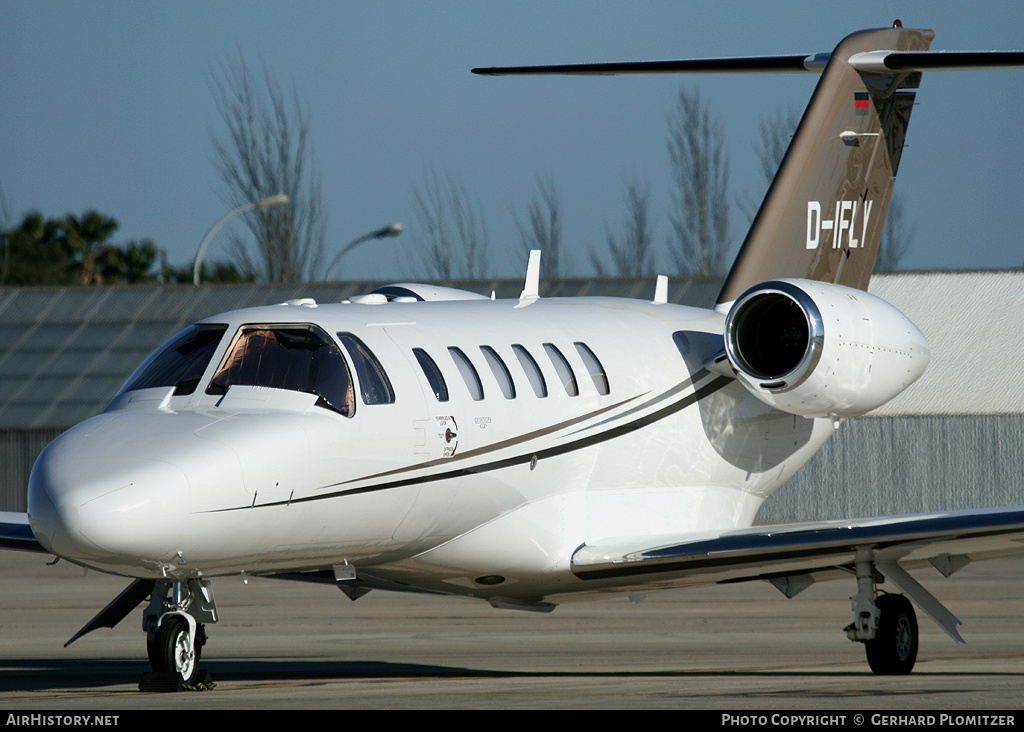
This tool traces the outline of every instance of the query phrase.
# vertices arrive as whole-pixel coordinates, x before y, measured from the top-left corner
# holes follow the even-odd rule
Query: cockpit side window
[[[365,344],[353,333],[337,333],[339,339],[348,351],[358,376],[361,395],[363,403],[368,405],[377,404],[390,404],[395,402],[395,396],[389,378],[378,360]]]
[[[175,395],[188,395],[194,392],[227,328],[227,325],[195,325],[179,334],[147,360],[128,381],[121,391],[123,392],[149,388],[173,386]]]
[[[340,350],[321,329],[314,325],[255,325],[242,327],[207,389],[206,394],[222,395],[232,385],[260,386],[314,394],[318,396],[318,404],[351,417],[355,408],[354,392],[348,367]]]

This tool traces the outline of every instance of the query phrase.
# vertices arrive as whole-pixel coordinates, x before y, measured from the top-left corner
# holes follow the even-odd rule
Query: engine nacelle
[[[930,349],[921,331],[902,313],[887,302],[863,291],[828,283],[798,279],[763,282],[744,293],[729,310],[725,325],[726,354],[740,381],[760,400],[780,410],[807,417],[855,416],[877,408],[904,390],[922,374],[929,360]]]

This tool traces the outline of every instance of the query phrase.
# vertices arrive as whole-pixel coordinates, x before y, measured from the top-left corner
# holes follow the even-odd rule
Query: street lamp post
[[[335,269],[343,258],[357,246],[367,241],[374,239],[388,238],[397,236],[402,232],[404,227],[401,223],[394,223],[359,237],[347,244],[335,257],[332,261],[327,271],[325,280],[330,281]]]
[[[228,220],[242,213],[256,209],[261,209],[288,203],[289,197],[285,194],[278,194],[242,206],[227,214],[211,228],[202,241],[197,251],[193,274],[193,284],[197,287],[200,283],[200,274],[203,256],[206,248],[214,235]]]

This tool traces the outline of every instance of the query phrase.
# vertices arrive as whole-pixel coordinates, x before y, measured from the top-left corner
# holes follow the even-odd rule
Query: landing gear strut
[[[856,546],[853,569],[856,576],[858,591],[851,599],[854,620],[844,629],[849,639],[864,644],[869,665],[874,673],[888,675],[909,674],[915,665],[918,648],[918,628],[915,607],[931,619],[956,642],[964,643],[957,629],[961,621],[899,564],[900,557],[888,555],[873,545]],[[812,573],[770,576],[769,582],[789,598],[794,597],[816,581]],[[928,560],[943,575],[948,577],[972,561],[969,556],[943,554]],[[876,585],[886,580],[904,594],[878,593]]]
[[[154,671],[176,673],[181,684],[193,685],[198,677],[200,656],[207,639],[203,622],[217,622],[217,613],[210,582],[203,580],[189,580],[185,582],[171,582],[159,581],[155,583],[150,603],[143,615],[143,628],[147,634],[147,651],[151,667]]]
[[[876,589],[876,571],[874,561],[860,556],[855,564],[859,592],[852,598],[855,621],[845,628],[850,640],[864,643],[869,666],[876,675],[900,675],[909,674],[915,665],[918,647],[918,629],[915,611],[910,601],[904,595],[886,594],[877,594]]]

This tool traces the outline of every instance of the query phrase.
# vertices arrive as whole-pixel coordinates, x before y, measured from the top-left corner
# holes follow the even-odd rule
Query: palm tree
[[[98,265],[103,256],[103,250],[106,242],[119,226],[117,220],[90,209],[80,217],[69,214],[60,222],[64,241],[74,261],[73,269],[77,270],[79,282],[86,285],[95,283],[102,284],[102,271]]]

